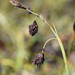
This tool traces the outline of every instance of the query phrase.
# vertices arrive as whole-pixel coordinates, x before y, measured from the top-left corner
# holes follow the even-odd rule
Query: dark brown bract
[[[36,55],[32,61],[33,64],[39,66],[42,64],[43,64],[44,60],[45,60],[44,57],[44,53],[40,53]]]
[[[33,23],[34,24],[29,25],[29,32],[31,36],[34,36],[38,31],[38,26],[35,20]]]
[[[30,8],[27,9],[33,12],[34,11]],[[28,11],[28,14],[32,14],[32,13]]]
[[[10,0],[10,4],[11,2],[12,4],[13,5],[20,8],[25,9],[27,8],[23,7],[21,3],[17,1],[13,0]]]
[[[18,1],[10,0],[10,1],[13,5],[17,7],[21,7],[22,6]]]
[[[73,29],[75,32],[75,23],[74,21]]]

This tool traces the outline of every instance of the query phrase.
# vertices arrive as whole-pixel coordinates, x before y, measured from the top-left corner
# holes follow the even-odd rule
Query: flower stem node
[[[27,9],[33,12],[34,11],[30,8]],[[28,11],[28,14],[32,14],[32,13]]]
[[[34,24],[29,25],[29,32],[31,36],[34,36],[38,31],[38,26],[36,22],[36,20],[32,23]]]

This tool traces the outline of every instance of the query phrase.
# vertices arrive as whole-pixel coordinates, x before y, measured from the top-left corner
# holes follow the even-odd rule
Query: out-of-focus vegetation
[[[45,54],[45,61],[43,65],[41,65],[41,67],[34,66],[31,62],[31,60],[37,53],[41,52],[43,46],[46,40],[52,37],[55,37],[52,33],[48,27],[48,26],[45,25],[43,21],[42,21],[38,18],[36,18],[36,16],[29,14],[24,10],[18,8],[13,6],[10,2],[9,0],[0,0],[0,75],[63,75],[61,74],[66,75],[64,68],[64,64],[61,52],[59,46],[58,42],[55,40],[54,40],[50,42],[46,45]],[[48,22],[49,23],[51,24],[51,21],[54,21],[56,27],[59,35],[63,43],[65,50],[66,53],[68,49],[71,39],[73,32],[73,24],[75,20],[74,10],[75,5],[74,0],[17,0],[21,3],[26,7],[28,8],[28,7],[32,8],[33,11],[39,13],[41,13],[45,18]],[[68,59],[68,64],[70,75],[75,75],[75,43],[74,43]],[[30,24],[32,24],[35,19],[36,19],[37,22],[39,27],[38,33],[34,36],[33,37],[29,34],[29,30],[28,28]]]

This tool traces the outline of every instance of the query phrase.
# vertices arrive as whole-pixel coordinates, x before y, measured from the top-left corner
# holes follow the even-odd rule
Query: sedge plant
[[[69,70],[68,70],[68,66],[67,66],[67,58],[65,53],[65,51],[62,43],[57,33],[57,31],[55,26],[53,22],[51,22],[52,23],[53,27],[50,26],[50,24],[46,20],[41,14],[38,14],[32,11],[32,10],[23,6],[22,4],[19,3],[20,2],[14,1],[12,0],[10,1],[14,6],[18,7],[27,11],[29,14],[32,14],[36,16],[39,18],[49,27],[50,30],[52,31],[52,33],[55,35],[56,38],[51,38],[46,41],[43,47],[43,51],[44,51],[45,47],[50,40],[58,40],[58,43],[59,43],[61,50],[62,53],[63,59],[64,60],[65,69],[66,69],[66,75],[69,75]],[[40,55],[40,57],[43,57],[43,55],[39,54],[37,55],[38,58],[38,55]],[[41,62],[36,64],[41,64]],[[34,26],[36,23],[35,24],[33,23]],[[36,26],[35,27],[36,27]],[[35,61],[34,62],[35,62]],[[43,62],[43,61],[42,61]]]

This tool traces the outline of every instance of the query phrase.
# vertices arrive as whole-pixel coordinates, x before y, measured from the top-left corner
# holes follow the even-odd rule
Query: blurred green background
[[[44,64],[41,65],[41,67],[34,66],[31,62],[32,58],[38,53],[41,52],[41,51],[46,40],[47,40],[50,38],[55,37],[51,31],[42,20],[38,18],[34,15],[33,14],[29,14],[24,10],[18,8],[14,6],[10,3],[10,0],[0,0],[0,75],[63,75],[61,74],[66,75],[65,69],[64,68],[64,64],[62,56],[58,42],[55,40],[51,41],[46,45],[45,52],[45,60]],[[53,21],[55,25],[61,40],[62,40],[65,50],[65,52],[67,52],[70,42],[73,32],[73,24],[75,20],[75,14],[74,16],[75,10],[75,0],[16,0],[18,1],[22,4],[27,8],[31,7],[33,11],[37,13],[41,13],[43,16],[48,22],[52,27],[51,22],[52,21]],[[68,63],[70,74],[71,75],[75,75],[75,42],[73,46],[73,47],[69,56]],[[29,29],[28,29],[30,24],[32,24],[34,20],[36,20],[39,27],[38,33],[34,36],[32,37],[29,33]]]

